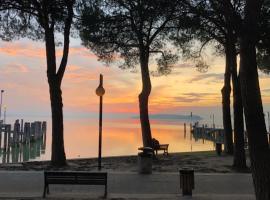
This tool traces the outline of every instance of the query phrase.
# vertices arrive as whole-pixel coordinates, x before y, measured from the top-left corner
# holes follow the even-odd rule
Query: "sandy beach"
[[[197,172],[204,173],[235,173],[239,172],[232,167],[233,160],[233,156],[222,154],[221,156],[217,156],[215,151],[206,151],[204,152],[198,152],[176,153],[171,153],[167,156],[161,154],[156,157],[158,158],[153,160],[153,167],[152,165],[153,172],[177,172],[181,168],[185,167],[192,168]],[[71,159],[67,161],[68,165],[62,168],[55,168],[51,167],[49,161],[40,161],[19,163],[9,164],[0,164],[0,170],[64,170],[87,171],[97,171],[97,158],[82,158],[80,159]],[[137,172],[138,168],[137,159],[137,155],[132,156],[126,156],[108,157],[102,158],[102,170],[107,171]],[[240,172],[249,173],[249,169]],[[249,159],[247,159],[247,163],[249,167]]]

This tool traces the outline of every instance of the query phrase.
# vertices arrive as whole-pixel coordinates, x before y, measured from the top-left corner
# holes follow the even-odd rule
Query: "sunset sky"
[[[80,45],[80,41],[76,40],[72,40],[70,50],[70,54],[67,68],[62,85],[64,106],[64,110],[67,116],[75,115],[82,116],[97,112],[98,106],[98,99],[95,94],[95,90],[99,82],[99,75],[101,72],[104,76],[104,85],[106,92],[104,99],[104,113],[127,113],[138,114],[138,97],[141,87],[141,81],[139,67],[137,72],[124,71],[114,66],[107,67],[102,63],[97,61],[97,57],[87,49]],[[0,41],[0,89],[5,89],[4,98],[4,105],[7,106],[8,114],[13,115],[19,114],[46,115],[50,115],[50,105],[48,87],[46,73],[45,52],[44,43],[40,42],[35,42],[24,39],[19,41],[7,42]],[[183,114],[188,113],[192,110],[194,112],[206,111],[213,107],[218,108],[221,103],[221,99],[220,90],[223,84],[224,58],[212,56],[208,55],[207,59],[210,67],[207,73],[199,73],[193,66],[191,62],[187,61],[179,60],[171,75],[159,77],[151,77],[152,81],[152,91],[150,101],[150,113],[166,113]],[[266,112],[270,99],[270,80],[268,75],[260,74],[260,81],[264,105]],[[57,55],[61,56],[61,46],[57,51]],[[151,63],[152,69],[156,63]]]
[[[136,154],[138,146],[142,145],[139,120],[131,118],[138,115],[138,95],[141,89],[141,78],[139,68],[136,72],[124,71],[115,66],[108,67],[97,61],[97,57],[87,49],[80,45],[80,41],[73,39],[71,43],[70,52],[67,69],[62,84],[65,126],[65,145],[67,158],[84,157],[93,157],[97,156],[98,124],[98,110],[99,98],[94,94],[99,82],[99,73],[104,74],[104,85],[106,92],[104,98],[104,119],[103,123],[104,135],[104,155],[119,155]],[[3,103],[7,108],[7,123],[13,124],[15,119],[23,119],[27,121],[44,120],[48,122],[48,130],[51,130],[50,117],[50,105],[49,92],[46,73],[46,63],[44,43],[25,40],[6,42],[0,41],[0,89],[5,89]],[[191,62],[180,59],[170,75],[159,77],[151,77],[152,83],[152,91],[150,99],[149,111],[153,114],[159,113],[189,115],[191,111],[195,115],[203,117],[202,123],[207,123],[211,126],[212,120],[209,115],[215,114],[215,127],[222,127],[221,98],[220,90],[223,84],[224,58],[212,56],[208,54],[206,58],[210,67],[207,73],[201,73],[196,70]],[[212,144],[205,145],[201,142],[196,143],[192,140],[185,139],[182,126],[185,121],[177,120],[169,120],[161,121],[151,119],[152,136],[165,143],[170,144],[170,152],[208,150],[212,148]],[[270,79],[268,75],[260,73],[260,80],[265,112],[270,111]],[[50,148],[46,148],[46,154],[39,159],[50,159]],[[51,133],[47,139],[47,147],[51,144]],[[61,56],[60,46],[57,51],[57,56]],[[151,62],[151,69],[155,69],[155,63]]]

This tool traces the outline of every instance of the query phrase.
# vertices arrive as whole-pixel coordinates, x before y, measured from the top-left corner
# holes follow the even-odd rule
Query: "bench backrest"
[[[46,171],[44,172],[45,184],[78,184],[97,185],[106,185],[107,183],[107,173],[105,172],[72,172],[64,171],[66,172],[56,171]]]

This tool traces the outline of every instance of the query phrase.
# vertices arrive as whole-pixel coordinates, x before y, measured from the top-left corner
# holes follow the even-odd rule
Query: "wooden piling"
[[[20,129],[20,143],[24,143],[25,138],[24,131],[24,123],[23,125],[24,120],[22,119],[21,118]]]
[[[13,145],[12,143],[13,146],[18,145],[20,141],[20,136],[21,138],[20,133],[20,125],[19,120],[16,120],[14,125],[13,138]]]
[[[31,125],[30,134],[30,141],[34,141],[35,135],[35,123],[33,122],[29,125]]]
[[[2,123],[0,123],[0,150],[2,147]]]
[[[44,121],[42,123],[42,133],[45,134],[46,134],[47,128],[47,123],[48,122]]]
[[[31,130],[31,124],[29,122],[25,122],[24,127],[24,143],[29,143],[30,142]]]
[[[9,144],[11,139],[10,140],[11,134],[11,125],[5,125],[4,140],[4,150],[6,153],[9,149],[10,144],[9,146]]]

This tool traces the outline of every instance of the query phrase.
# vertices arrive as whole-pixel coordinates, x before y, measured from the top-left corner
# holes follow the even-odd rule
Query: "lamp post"
[[[1,90],[1,94],[0,103],[0,119],[1,121],[2,108],[2,102],[4,90]]]
[[[105,93],[105,89],[103,87],[103,76],[104,75],[100,74],[100,81],[99,85],[96,90],[96,95],[100,97],[99,112],[99,141],[98,158],[98,170],[101,170],[101,158],[102,142],[102,108],[103,100],[103,96]]]

